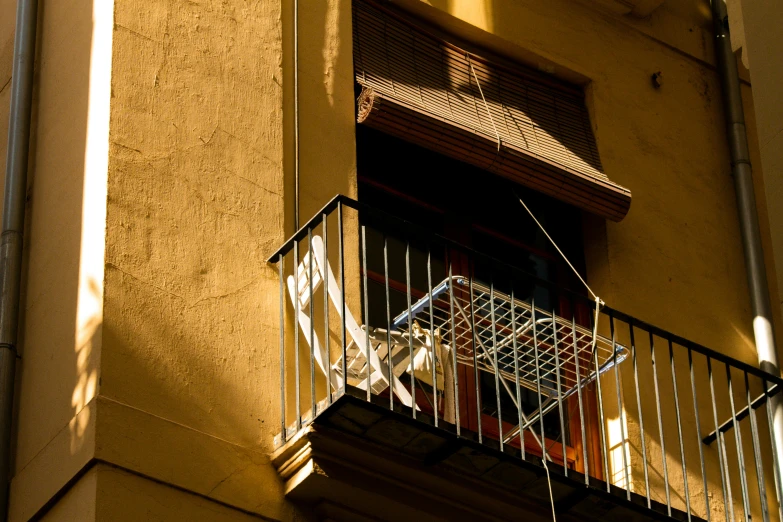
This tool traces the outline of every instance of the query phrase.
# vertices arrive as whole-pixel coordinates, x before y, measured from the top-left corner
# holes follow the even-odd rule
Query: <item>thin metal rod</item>
[[[416,419],[416,396],[414,358],[412,328],[412,324],[409,324],[408,346],[409,350],[409,356],[411,372],[411,395],[412,415],[413,419]],[[405,259],[406,277],[407,316],[411,322],[412,312],[411,310],[412,306],[411,286],[410,277],[410,241],[406,239],[406,257]]]
[[[558,325],[556,321],[552,321],[552,341],[554,349],[555,366],[556,374],[557,396],[558,409],[560,425],[560,434],[562,449],[564,475],[568,478],[568,465],[566,456],[567,451],[565,425],[562,400],[561,385],[561,381],[558,340],[557,335]],[[553,304],[552,314],[552,318],[556,318],[556,310]]]
[[[667,462],[667,454],[665,448],[665,441],[661,410],[659,387],[658,381],[653,334],[650,331],[649,335],[651,355],[651,361],[655,392],[657,419],[658,423],[661,448],[661,455],[666,497],[667,513],[671,517],[671,500],[668,475]]]
[[[781,389],[780,385],[774,385],[751,402],[752,409],[757,409],[766,403],[771,398],[780,393]],[[733,426],[733,420],[739,421],[744,420],[748,415],[750,409],[746,406],[737,412],[734,418],[730,418],[725,421],[717,429],[724,433],[731,429]],[[714,431],[703,438],[703,443],[709,445],[714,441],[717,433]]]
[[[643,418],[640,393],[637,360],[637,354],[636,350],[633,324],[629,323],[630,341],[632,357],[636,398],[641,438],[641,446],[643,462],[643,466],[645,485],[645,492],[648,509],[651,509],[651,503],[648,465],[646,447],[646,435]]]
[[[523,415],[521,399],[521,390],[519,370],[519,358],[517,340],[517,335],[512,335],[512,346],[514,357],[514,365],[516,389],[516,401],[518,412],[518,430],[520,447],[523,460],[526,458],[525,452],[524,433],[522,426]],[[515,286],[512,280],[511,297],[511,311],[512,333],[517,331],[516,323]]]
[[[750,513],[746,473],[742,444],[740,426],[735,416],[735,408],[731,372],[731,367],[726,363],[727,382],[729,398],[734,427],[734,432],[739,469],[745,521],[749,522],[751,513]]]
[[[503,451],[503,440],[504,442],[503,432],[501,410],[500,390],[498,358],[497,339],[495,307],[494,282],[494,275],[491,269],[490,274],[490,303],[491,329],[494,359],[493,361],[496,395],[496,403],[498,422],[498,426],[500,451]],[[535,325],[534,327],[534,339],[535,337]]]
[[[774,461],[778,454],[776,446],[777,442],[774,435],[773,416],[771,401],[765,401],[767,416],[767,423],[769,431],[770,442],[773,458],[773,468],[775,484],[776,497],[778,505],[778,516],[779,520],[783,521],[783,486],[782,477],[779,475],[778,468]],[[763,387],[764,391],[768,389],[766,380],[762,380]]]
[[[627,500],[631,501],[631,486],[628,468],[628,463],[626,453],[626,442],[624,409],[621,391],[621,383],[619,373],[619,365],[617,362],[617,354],[616,335],[613,316],[609,314],[610,328],[614,366],[615,380],[619,421],[621,434],[620,447],[622,455],[623,470],[624,474],[626,495]]]
[[[295,184],[294,193],[294,229],[298,231],[300,224],[300,151],[299,112],[299,52],[298,48],[299,40],[299,0],[294,0],[293,27],[293,81],[294,97],[293,101],[294,123],[294,180]]]
[[[689,368],[689,372],[695,419],[695,425],[697,437],[702,478],[703,484],[706,509],[706,517],[708,522],[711,520],[708,485],[704,455],[701,438],[701,433],[699,409],[697,396],[697,392],[694,375],[692,352],[690,349],[687,349]]]
[[[473,287],[473,271],[474,269],[472,255],[469,259],[471,270],[471,274],[468,279],[469,283],[470,303],[471,335],[474,375],[474,380],[476,396],[476,412],[478,435],[478,442],[483,443],[481,412],[481,402],[479,380],[476,347],[477,349],[476,341],[475,312],[474,294]]]
[[[367,272],[366,243],[366,225],[361,225],[361,244],[363,269],[362,273],[363,281],[364,315],[364,324],[368,325],[369,314]],[[371,402],[371,391],[372,385],[371,374],[372,370],[370,362],[370,337],[369,328],[365,326],[365,351],[366,377],[367,386],[366,389],[366,398],[367,402]]]
[[[344,262],[344,252],[343,207],[342,202],[338,202],[337,211],[338,220],[339,260],[340,286],[341,294],[341,322],[342,360],[342,394],[345,394],[347,383],[347,355],[346,332],[346,322],[345,320],[346,306],[345,302],[346,296]]]
[[[279,338],[280,360],[280,382],[281,386],[280,390],[281,424],[281,436],[282,442],[287,442],[286,423],[286,408],[285,357],[285,325],[284,302],[284,257],[281,253],[278,260],[279,282],[279,289],[280,295],[279,304],[280,326]]]
[[[308,228],[308,264],[309,308],[309,317],[310,327],[309,331],[310,347],[310,377],[311,403],[311,421],[317,416],[316,406],[315,369],[315,352],[314,311],[313,278],[313,265],[315,256],[312,246],[312,228]]]
[[[535,319],[535,314],[536,310],[535,305],[535,297],[531,296],[531,317],[533,336],[533,340],[535,363],[535,369],[537,393],[538,398],[540,431],[540,441],[542,453],[542,460],[546,462],[547,456],[546,445],[545,443],[543,409],[541,397],[542,393],[541,388],[540,362],[538,346],[537,323]]]
[[[730,501],[726,508],[727,518],[730,522],[734,522],[735,518],[733,496],[731,486],[731,481],[730,479],[731,475],[729,467],[727,452],[727,444],[725,440],[725,436],[722,432],[719,436],[721,441],[722,459],[725,469],[722,469],[722,473],[724,473],[727,478],[727,490]]]
[[[301,302],[299,298],[299,264],[298,241],[294,245],[294,295],[293,299],[295,302],[294,325],[295,339],[295,351],[294,355],[295,367],[295,394],[296,420],[297,432],[301,429],[302,425],[301,413],[300,380],[301,382],[300,367],[299,320],[300,306]]]
[[[389,279],[388,256],[388,238],[384,232],[383,237],[384,278],[385,292],[386,325],[387,349],[387,355],[389,392],[389,404],[390,410],[393,410],[394,399],[394,378],[393,369],[394,365],[392,353],[393,346],[391,340],[391,323],[390,300]]]
[[[328,282],[326,273],[322,273],[322,285],[324,289],[324,301],[323,305],[324,321],[324,341],[326,356],[326,372],[327,384],[326,388],[327,400],[327,405],[332,403],[331,359],[330,342],[329,315],[329,301]],[[327,272],[326,267],[328,267],[328,237],[327,232],[328,226],[327,213],[322,215],[323,248],[324,246],[322,267],[324,267],[323,272]]]
[[[589,485],[589,468],[584,408],[582,395],[581,372],[579,361],[579,351],[576,333],[577,331],[575,319],[575,309],[573,299],[570,298],[571,320],[572,343],[574,351],[574,357],[577,380],[577,390],[580,424],[583,452],[583,460],[585,485]]]
[[[439,423],[439,417],[438,413],[439,405],[438,397],[437,376],[436,368],[438,357],[436,350],[434,332],[435,327],[433,309],[432,283],[431,262],[431,250],[428,245],[427,254],[427,268],[429,313],[430,319],[429,323],[430,325],[431,357],[433,397],[434,425],[437,427]]]
[[[759,498],[760,498],[762,518],[764,522],[769,522],[769,512],[766,492],[765,479],[758,435],[757,421],[754,409],[751,406],[751,399],[748,378],[748,374],[744,372],[744,377],[746,393],[746,401],[748,405],[750,421],[752,444],[756,469],[756,474]]]
[[[721,481],[724,507],[724,511],[726,522],[729,522],[729,510],[730,512],[729,500],[731,497],[730,491],[727,496],[727,482],[730,478],[725,471],[724,457],[725,453],[723,447],[723,438],[718,430],[718,424],[717,407],[715,397],[714,381],[712,369],[711,358],[707,357],[708,376],[710,387],[710,393],[713,416],[714,424],[716,429],[718,446],[717,451],[721,476]]]
[[[452,267],[452,262],[451,255],[449,255],[449,292],[450,298],[449,300],[452,348],[452,363],[454,390],[454,403],[455,423],[457,436],[459,437],[461,433],[458,385],[457,362],[457,350],[456,335],[454,317],[454,295]]]
[[[598,363],[598,358],[594,352],[591,356],[594,363],[594,369],[596,377],[594,382],[597,393],[599,413],[599,429],[602,446],[603,468],[605,482],[607,492],[610,492],[611,481],[610,472],[608,464],[608,454],[606,436],[605,418],[603,406],[602,393],[600,379],[600,369]],[[593,320],[591,314],[591,327],[595,328],[597,326],[592,324]]]
[[[675,361],[673,351],[673,343],[668,339],[668,345],[671,371],[674,401],[675,405],[675,414],[677,425],[678,440],[681,459],[683,482],[684,480],[684,491],[688,521],[691,520],[690,500],[686,461],[682,432],[682,426],[677,385]]]

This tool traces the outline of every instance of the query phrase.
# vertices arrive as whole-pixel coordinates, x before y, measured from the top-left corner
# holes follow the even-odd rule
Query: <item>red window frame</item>
[[[587,445],[588,466],[591,476],[602,479],[603,473],[600,455],[600,434],[598,427],[597,400],[593,384],[585,387],[582,394],[586,441],[583,441],[577,395],[568,398],[562,407],[569,415],[567,428],[570,444],[566,445],[565,466],[583,473],[585,469],[584,446]],[[477,410],[477,389],[473,367],[458,364],[457,373],[459,395],[458,399],[460,426],[475,433],[479,432],[479,417],[481,436],[496,440],[500,438],[497,418]],[[474,225],[468,228],[447,222],[444,236],[470,248],[473,232],[478,232],[531,252],[542,258],[559,261],[553,254],[520,242],[486,226]],[[359,175],[358,182],[384,192],[390,197],[402,199],[409,203],[433,212],[446,215],[444,210],[428,202],[417,199],[376,180]],[[445,253],[451,261],[453,274],[472,274],[466,257],[458,251],[450,251]],[[556,463],[564,466],[563,447],[561,441],[545,438],[547,452]],[[577,324],[585,326],[590,325],[590,311],[586,305],[576,302],[574,316]],[[526,430],[523,439],[526,452],[541,457],[542,451],[530,430]],[[571,313],[571,301],[561,297],[557,305],[557,313],[567,318]],[[431,406],[432,398],[428,393],[427,399],[416,400],[421,411],[434,414]],[[367,270],[368,280],[381,284],[387,282],[383,274]],[[397,281],[389,278],[390,289],[406,293],[407,287],[404,281]],[[412,299],[418,299],[426,295],[426,290],[411,287]],[[559,264],[555,279],[563,280],[574,276],[569,272],[562,271]],[[502,421],[502,428],[505,435],[517,425]],[[520,449],[519,437],[515,436],[505,444]],[[442,406],[438,414],[442,417],[444,412]],[[417,394],[427,393],[417,388]]]

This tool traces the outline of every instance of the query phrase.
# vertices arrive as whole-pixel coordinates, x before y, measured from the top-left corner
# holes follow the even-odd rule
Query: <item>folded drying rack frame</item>
[[[477,281],[470,281],[466,276],[453,276],[442,281],[407,310],[395,317],[392,328],[405,332],[414,321],[425,329],[438,332],[444,345],[456,348],[457,363],[501,376],[500,382],[518,407],[515,385],[541,394],[543,400],[540,410],[523,419],[517,429],[505,436],[506,441],[522,430],[527,429],[563,401],[627,358],[630,352],[626,347],[597,333],[593,349],[593,331],[523,300],[514,298]]]

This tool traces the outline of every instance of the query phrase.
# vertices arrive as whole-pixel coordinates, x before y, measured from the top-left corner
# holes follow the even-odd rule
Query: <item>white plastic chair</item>
[[[377,394],[389,387],[389,367],[383,359],[389,361],[386,330],[368,328],[359,325],[346,306],[344,316],[341,290],[328,263],[324,258],[323,240],[317,235],[313,235],[311,249],[304,256],[297,268],[297,282],[292,275],[287,277],[287,287],[305,339],[311,348],[316,362],[335,390],[343,386],[342,355],[334,364],[330,364],[329,358],[314,329],[311,330],[312,319],[309,315],[309,303],[318,289],[326,279],[330,301],[345,324],[346,332],[351,339],[346,348],[346,369],[348,384],[366,390],[369,360],[371,390]],[[412,407],[411,395],[399,379],[400,375],[410,370],[410,347],[407,333],[391,331],[392,344],[391,357],[394,370],[392,388],[399,400],[407,406]],[[414,358],[419,351],[428,349],[420,340],[413,338]],[[312,286],[310,279],[310,259],[313,255],[312,272]]]

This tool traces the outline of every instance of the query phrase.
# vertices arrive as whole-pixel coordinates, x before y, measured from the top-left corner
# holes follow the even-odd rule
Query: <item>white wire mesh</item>
[[[476,281],[472,285],[465,276],[454,276],[446,279],[411,307],[413,319],[423,328],[439,332],[443,343],[456,347],[458,363],[478,367],[481,371],[494,372],[516,385],[518,375],[520,386],[538,392],[539,382],[541,394],[554,399],[559,395],[565,398],[595,377],[597,367],[602,373],[628,356],[627,348],[618,344],[613,347],[611,339],[597,335],[594,358],[592,351],[592,330],[538,307],[534,310],[530,303],[516,299]],[[394,326],[404,332],[409,328],[407,310],[395,318]]]

